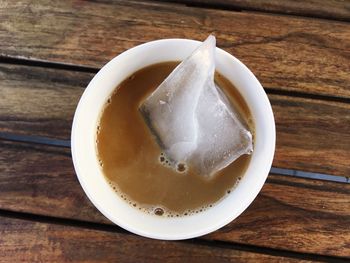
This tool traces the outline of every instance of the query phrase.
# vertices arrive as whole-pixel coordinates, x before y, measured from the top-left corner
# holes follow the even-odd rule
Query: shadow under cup
[[[255,127],[255,139],[254,150],[248,167],[241,181],[230,194],[211,208],[200,213],[184,217],[161,217],[145,213],[132,207],[115,193],[106,180],[99,166],[95,144],[95,133],[100,114],[108,97],[121,82],[136,71],[153,64],[170,61],[181,61],[190,55],[201,43],[193,40],[179,39],[166,39],[146,43],[128,50],[108,62],[95,76],[87,87],[80,100],[75,113],[72,127],[71,146],[73,162],[78,179],[87,196],[100,212],[114,223],[131,232],[147,237],[168,240],[175,240],[193,238],[210,233],[229,223],[243,212],[255,198],[261,189],[271,168],[275,147],[275,126],[273,114],[269,100],[261,85],[254,75],[245,65],[228,53],[218,48],[216,50],[216,70],[228,79],[238,90],[245,100],[250,109]]]

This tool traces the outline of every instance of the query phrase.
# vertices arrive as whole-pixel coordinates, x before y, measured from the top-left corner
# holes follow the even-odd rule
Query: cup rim
[[[260,191],[267,177],[271,167],[275,150],[276,135],[274,118],[272,108],[267,96],[263,88],[260,83],[250,70],[239,60],[227,52],[217,47],[216,52],[227,59],[233,61],[239,65],[241,70],[254,82],[254,86],[258,90],[262,100],[264,101],[264,105],[267,116],[266,118],[268,127],[270,144],[266,154],[263,168],[259,180],[255,186],[255,191],[250,193],[249,198],[239,209],[230,215],[226,215],[224,220],[218,222],[214,222],[206,228],[200,229],[194,229],[190,232],[177,234],[157,233],[152,233],[140,228],[130,225],[130,223],[119,220],[117,216],[103,206],[96,198],[96,193],[92,192],[88,182],[80,167],[81,163],[80,159],[81,153],[78,148],[79,132],[81,129],[80,124],[84,114],[85,101],[88,93],[92,93],[98,84],[99,78],[112,70],[114,65],[118,64],[121,59],[127,57],[138,50],[151,48],[154,45],[166,45],[170,43],[175,43],[180,45],[184,43],[190,43],[197,46],[203,42],[187,39],[171,38],[173,39],[162,39],[149,42],[139,45],[127,50],[114,58],[104,65],[89,83],[78,104],[73,119],[71,137],[71,150],[74,167],[79,181],[85,193],[97,209],[106,217],[114,223],[123,228],[138,235],[156,239],[171,240],[179,240],[197,237],[210,233],[220,228],[229,223],[241,214],[253,201]],[[120,82],[125,80],[121,78]],[[130,72],[130,74],[135,72]]]

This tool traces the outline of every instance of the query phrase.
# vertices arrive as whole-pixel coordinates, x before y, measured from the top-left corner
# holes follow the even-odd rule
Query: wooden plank
[[[349,200],[350,184],[344,184],[275,175],[270,175],[268,180],[261,192],[251,206],[236,220],[220,230],[203,238],[209,240],[224,241],[301,252],[345,257],[350,255],[350,204]],[[75,175],[68,150],[56,148],[0,141],[0,209],[24,212],[49,216],[110,224],[90,203],[81,188]]]
[[[321,1],[313,0],[298,1],[288,0],[220,0],[158,0],[156,1],[172,2],[185,3],[189,5],[202,6],[206,6],[223,9],[244,10],[270,12],[274,13],[306,16],[339,20],[350,21],[350,2],[342,0],[325,0]]]
[[[350,186],[348,185],[305,179],[298,179],[290,177],[274,176],[270,175],[268,181],[264,186],[262,191],[254,202],[237,220],[223,228],[207,236],[208,240],[217,240],[234,241],[268,247],[285,248],[296,251],[311,252],[316,252],[322,254],[336,255],[350,257],[350,205],[349,200]],[[337,242],[339,246],[337,249],[333,244]]]
[[[55,62],[95,67],[100,67],[114,56],[131,47],[151,40],[163,38],[189,38],[203,40],[212,32],[217,36],[218,46],[237,56],[253,71],[266,87],[288,91],[296,91],[304,93],[350,98],[350,90],[348,84],[350,80],[350,59],[350,25],[342,22],[283,16],[186,7],[178,4],[123,1],[112,3],[106,3],[67,1],[13,1],[5,0],[0,7],[1,22],[0,27],[0,48],[2,56]]]
[[[269,94],[276,120],[277,130],[277,141],[276,152],[273,165],[278,167],[348,176],[350,172],[348,161],[350,157],[350,135],[348,131],[350,124],[350,105],[344,103]],[[68,140],[70,138],[71,124],[76,105],[85,87],[94,74],[88,73],[14,65],[0,64],[0,131],[31,135],[38,135]]]
[[[276,150],[273,165],[278,167],[337,175],[350,176],[350,171],[349,163],[350,157],[350,136],[349,132],[350,122],[350,104],[310,99],[273,95],[269,95],[275,117],[277,137]]]
[[[103,223],[108,223],[109,221],[101,215],[89,201],[80,187],[73,166],[69,149],[52,147],[38,146],[34,144],[22,144],[0,141],[1,146],[0,150],[1,154],[0,159],[0,187],[1,191],[0,196],[1,208],[14,211],[30,212],[43,215],[50,215],[59,217]]]
[[[19,133],[30,135],[38,135],[69,140],[72,121],[77,104],[85,88],[94,75],[90,73],[84,73],[65,70],[40,68],[40,67],[17,66],[13,65],[0,64],[0,131]]]
[[[174,242],[153,240],[139,237],[131,235],[92,229],[87,229],[49,223],[43,223],[17,219],[11,219],[2,217],[0,221],[0,251],[1,257],[0,262],[103,262],[255,262],[258,260],[261,262],[299,262],[301,259],[286,258],[282,256],[276,256],[237,250],[233,248],[222,248],[193,243]]]

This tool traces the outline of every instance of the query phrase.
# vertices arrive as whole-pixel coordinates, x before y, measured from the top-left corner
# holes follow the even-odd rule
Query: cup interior
[[[234,191],[213,207],[200,213],[184,217],[168,218],[147,214],[132,207],[119,197],[109,185],[105,179],[99,166],[95,144],[97,123],[106,100],[121,82],[136,71],[152,64],[169,61],[179,61],[185,59],[202,43],[194,40],[178,39],[164,39],[150,42],[130,49],[111,60],[96,74],[87,87],[80,100],[75,113],[72,127],[71,142],[72,157],[77,176],[81,185],[88,197],[100,212],[110,220],[121,227],[131,232],[147,237],[166,240],[176,240],[192,238],[207,234],[220,228],[230,222],[242,213],[254,199],[262,188],[271,167],[275,148],[275,126],[273,114],[270,103],[260,83],[249,69],[237,59],[221,49],[216,48],[216,70],[230,80],[239,91],[249,106],[255,126],[255,133],[254,151],[249,165],[244,175]]]

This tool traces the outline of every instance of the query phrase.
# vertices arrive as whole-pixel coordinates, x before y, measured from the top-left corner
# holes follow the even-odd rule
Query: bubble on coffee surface
[[[185,163],[181,163],[181,162],[177,164],[176,168],[177,172],[182,173],[186,172],[187,168]]]
[[[160,216],[162,216],[164,213],[164,209],[163,209],[159,207],[158,207],[154,209],[154,214]]]

